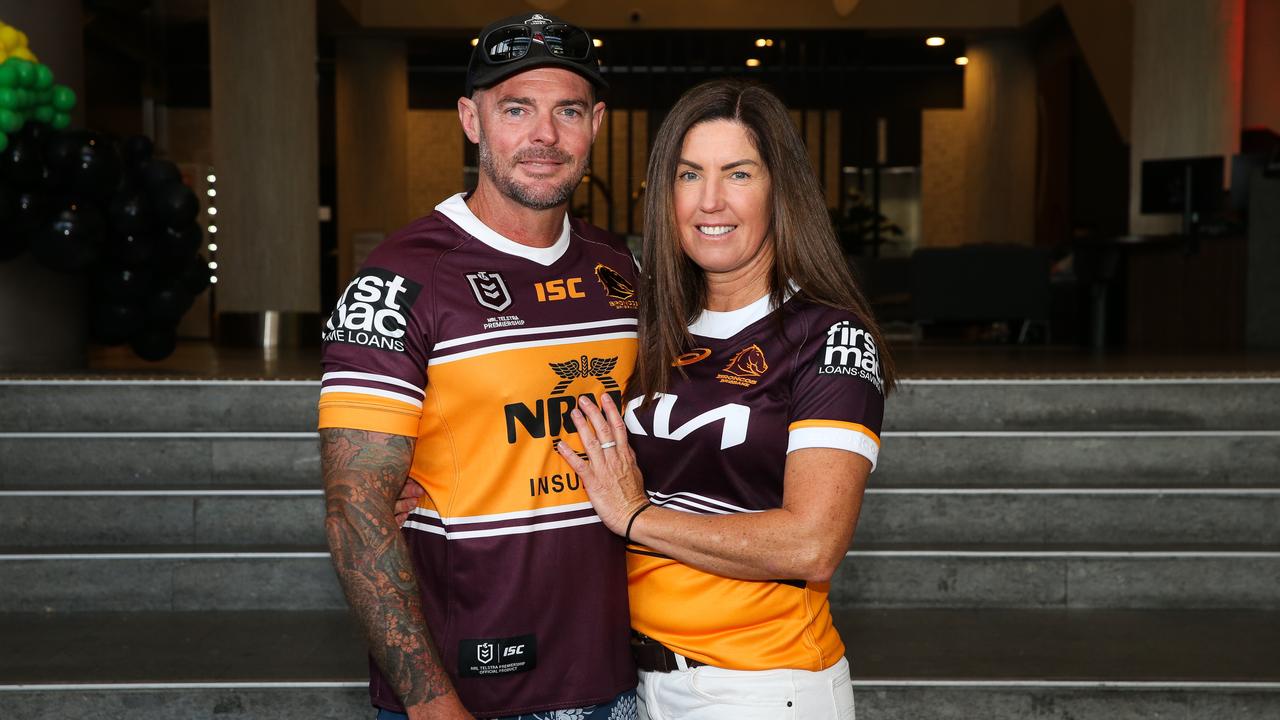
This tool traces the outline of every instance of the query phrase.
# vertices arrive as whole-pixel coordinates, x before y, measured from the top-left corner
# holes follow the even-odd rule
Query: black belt
[[[630,644],[632,655],[638,669],[643,671],[660,672],[670,672],[681,669],[677,662],[677,655],[671,650],[655,640],[641,634],[633,632]],[[707,664],[685,657],[685,664],[687,668],[699,667]]]

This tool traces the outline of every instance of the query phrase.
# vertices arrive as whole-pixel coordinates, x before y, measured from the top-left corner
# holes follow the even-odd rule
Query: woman
[[[586,461],[562,443],[559,452],[581,477],[602,522],[627,539],[631,612],[643,718],[853,718],[854,704],[844,645],[833,627],[827,599],[830,580],[852,538],[867,477],[877,461],[884,392],[893,386],[892,370],[867,303],[855,288],[830,226],[823,196],[802,143],[781,101],[758,86],[723,80],[700,85],[681,97],[659,130],[649,165],[639,318],[639,355],[624,414],[605,396],[599,408],[583,398],[573,417],[585,446]]]

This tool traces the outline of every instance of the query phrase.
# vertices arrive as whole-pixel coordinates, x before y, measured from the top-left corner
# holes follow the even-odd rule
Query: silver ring
[[[614,441],[609,441],[601,444],[600,447],[602,449],[606,449],[614,447],[618,444]]]

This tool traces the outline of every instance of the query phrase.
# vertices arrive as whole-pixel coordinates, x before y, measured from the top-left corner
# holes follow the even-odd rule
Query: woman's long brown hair
[[[645,204],[645,240],[642,253],[639,295],[638,358],[626,394],[651,401],[655,393],[666,392],[672,359],[692,348],[692,338],[687,327],[706,306],[705,273],[683,253],[677,226],[673,190],[685,135],[697,124],[715,120],[727,120],[744,125],[770,176],[774,257],[769,293],[775,306],[781,306],[791,281],[799,287],[796,297],[856,314],[873,338],[879,353],[883,386],[886,396],[894,384],[894,366],[867,301],[857,287],[833,232],[822,191],[804,145],[783,103],[775,95],[758,85],[736,80],[715,80],[698,85],[683,94],[662,123],[650,155]]]

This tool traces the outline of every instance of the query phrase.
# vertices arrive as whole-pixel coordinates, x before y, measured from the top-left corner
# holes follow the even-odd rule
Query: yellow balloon
[[[3,64],[7,60],[8,56],[6,52],[2,49],[0,49],[0,64]]]
[[[27,35],[23,32],[15,29],[17,34],[18,42],[19,47],[23,47],[24,48],[29,47],[28,43],[28,39]]]
[[[38,61],[35,55],[26,47],[19,47],[9,52],[10,56],[20,58],[34,63]]]
[[[0,46],[8,49],[12,49],[18,47],[18,31],[11,26],[4,25],[0,27]]]

